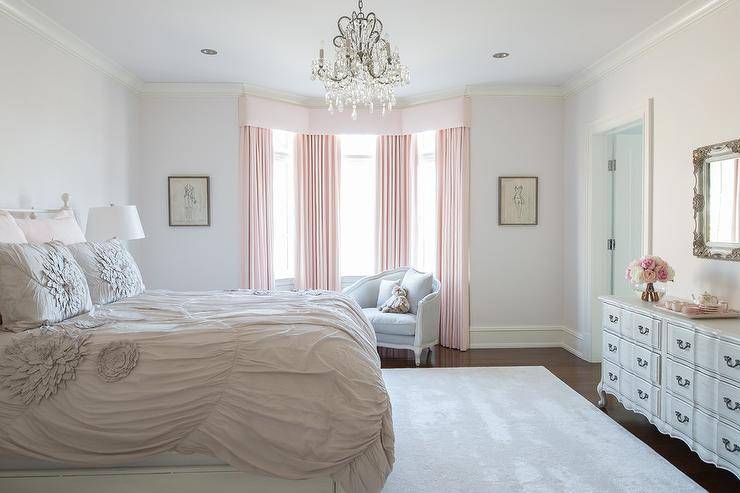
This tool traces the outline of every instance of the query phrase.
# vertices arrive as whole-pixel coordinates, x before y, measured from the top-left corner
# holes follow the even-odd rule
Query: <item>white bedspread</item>
[[[356,303],[336,293],[254,293],[247,291],[183,293],[152,291],[97,309],[94,314],[69,321],[102,320],[106,324],[88,330],[85,354],[76,370],[76,378],[51,397],[28,405],[0,384],[0,453],[85,465],[117,465],[167,451],[210,454],[244,471],[292,479],[332,476],[350,493],[379,492],[392,468],[394,441],[390,402],[381,373],[374,332]],[[102,348],[115,341],[133,341],[139,346],[139,359],[131,374],[117,382],[106,382],[98,375],[97,358]],[[25,334],[0,333],[0,358],[7,357],[2,349]]]

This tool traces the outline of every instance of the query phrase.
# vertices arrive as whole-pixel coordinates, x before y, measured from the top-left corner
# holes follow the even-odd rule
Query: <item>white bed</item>
[[[393,465],[393,435],[390,402],[383,381],[372,328],[354,301],[328,292],[275,293],[240,291],[185,293],[150,291],[97,309],[48,329],[35,329],[21,333],[0,332],[0,367],[50,334],[74,339],[80,348],[74,377],[52,395],[31,402],[20,399],[6,385],[0,385],[0,491],[107,491],[194,491],[335,492],[341,483],[347,492],[379,492]],[[137,351],[123,377],[110,380],[102,356],[106,349],[123,342]]]

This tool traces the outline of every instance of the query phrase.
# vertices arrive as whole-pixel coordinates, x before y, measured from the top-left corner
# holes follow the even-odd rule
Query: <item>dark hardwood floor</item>
[[[589,363],[562,349],[557,348],[525,349],[476,349],[463,352],[439,347],[435,347],[428,358],[425,352],[422,361],[422,367],[526,366],[544,366],[564,382],[594,404],[598,402],[596,387],[600,377],[600,364]],[[704,462],[681,441],[662,434],[642,416],[627,410],[609,395],[607,407],[604,411],[618,423],[653,449],[685,474],[710,492],[740,492],[740,481],[731,473]],[[415,367],[413,355],[410,351],[379,348],[383,368],[392,368]]]

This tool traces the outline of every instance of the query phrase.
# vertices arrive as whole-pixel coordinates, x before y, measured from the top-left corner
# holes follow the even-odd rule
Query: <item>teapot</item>
[[[705,291],[702,295],[692,294],[692,299],[695,303],[699,305],[710,306],[714,306],[718,305],[719,301],[718,297],[711,294]]]

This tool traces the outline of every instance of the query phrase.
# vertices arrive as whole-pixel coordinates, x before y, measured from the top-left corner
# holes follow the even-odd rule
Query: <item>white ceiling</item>
[[[304,96],[321,96],[321,83],[309,80],[310,63],[322,39],[329,41],[335,34],[337,18],[357,8],[353,0],[292,1],[277,0],[27,0],[33,6],[147,82],[240,82]],[[401,97],[478,84],[509,85],[559,85],[681,5],[683,0],[365,0],[365,11],[376,11],[412,73],[412,85],[398,92]],[[511,58],[493,61],[491,54],[498,51],[511,51]],[[220,54],[212,58],[199,53],[200,48],[216,48]]]

